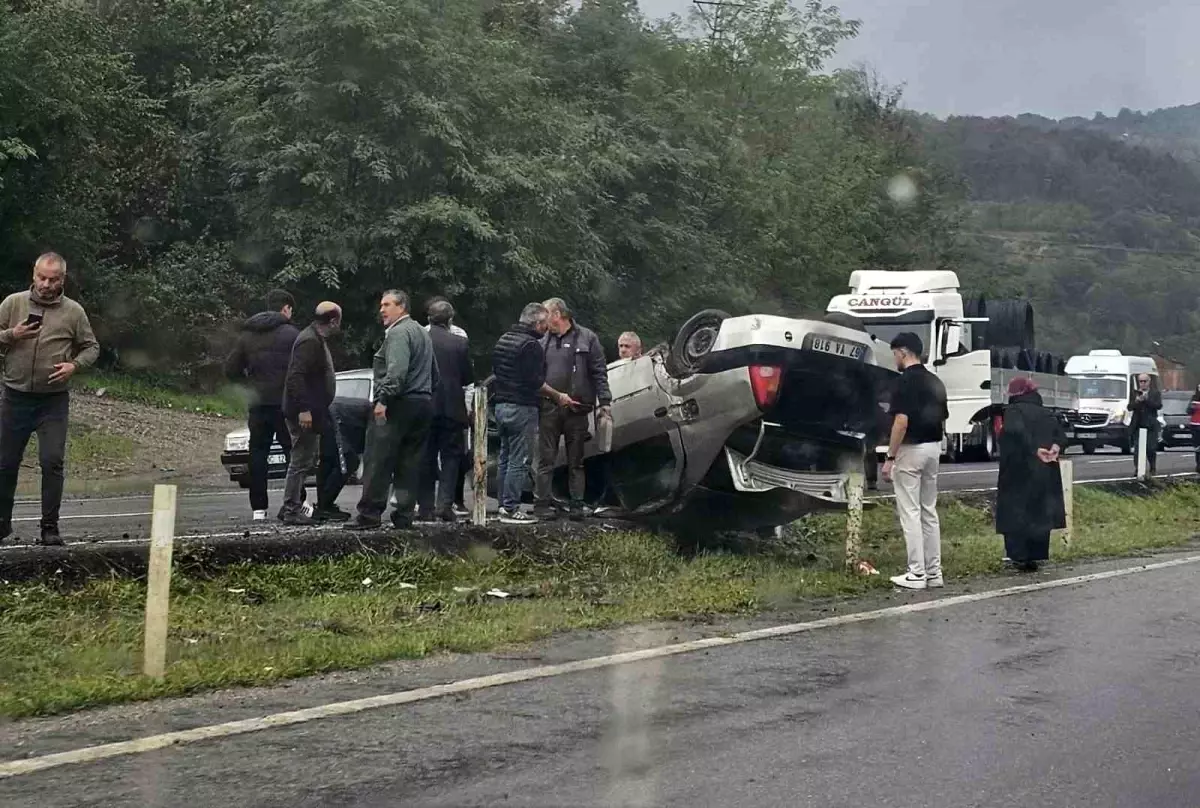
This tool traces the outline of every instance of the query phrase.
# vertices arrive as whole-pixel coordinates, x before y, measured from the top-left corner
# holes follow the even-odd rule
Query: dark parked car
[[[1165,422],[1160,440],[1160,448],[1165,448],[1185,446],[1190,448],[1193,444],[1192,429],[1190,422],[1189,403],[1193,394],[1189,391],[1164,391],[1163,396],[1163,408],[1161,412],[1162,417]]]

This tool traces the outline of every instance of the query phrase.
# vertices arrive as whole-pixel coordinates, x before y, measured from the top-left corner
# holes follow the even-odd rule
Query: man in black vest
[[[522,311],[519,322],[511,327],[499,340],[493,351],[494,379],[492,397],[500,442],[498,465],[497,490],[500,503],[499,521],[508,524],[530,524],[538,521],[520,510],[522,495],[530,479],[530,462],[538,428],[539,402],[544,394],[563,402],[569,402],[569,397],[546,386],[544,353],[540,340],[547,330],[548,312],[542,303],[529,303]]]
[[[452,507],[457,486],[458,472],[464,451],[465,431],[469,422],[463,387],[474,382],[474,374],[469,354],[468,340],[451,332],[450,327],[455,313],[452,305],[444,299],[437,299],[427,309],[428,328],[438,369],[439,383],[433,398],[433,418],[425,455],[425,469],[420,482],[418,514],[418,521],[429,521],[435,518],[450,522],[457,520]]]

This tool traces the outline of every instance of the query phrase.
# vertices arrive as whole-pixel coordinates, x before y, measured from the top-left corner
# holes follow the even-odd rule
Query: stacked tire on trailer
[[[981,297],[966,302],[964,308],[965,318],[987,318],[987,323],[973,323],[971,350],[989,350],[991,367],[1020,370],[1065,376],[1066,358],[1052,353],[1036,351],[1033,308],[1027,300],[991,300]],[[971,447],[965,450],[957,459],[984,461],[998,459],[998,437],[1002,422],[996,413],[985,423],[976,424]]]

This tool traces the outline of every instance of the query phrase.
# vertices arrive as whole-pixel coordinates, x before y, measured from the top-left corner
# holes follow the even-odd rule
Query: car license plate
[[[279,465],[283,464],[287,462],[285,454],[271,454],[268,459],[269,465]]]
[[[808,349],[826,353],[836,356],[858,360],[865,358],[866,346],[815,334],[809,334],[803,340],[802,347]]]

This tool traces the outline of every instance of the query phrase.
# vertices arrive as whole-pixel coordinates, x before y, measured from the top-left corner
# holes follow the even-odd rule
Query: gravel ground
[[[239,419],[163,409],[83,392],[74,392],[71,403],[71,420],[77,432],[81,428],[130,439],[135,446],[128,457],[110,457],[82,466],[78,463],[68,470],[68,492],[72,494],[93,495],[145,489],[148,484],[169,481],[187,485],[189,489],[229,487],[228,479],[220,463],[224,434],[242,424]],[[36,469],[29,469],[24,475],[22,489],[26,494],[36,492],[38,485]]]

